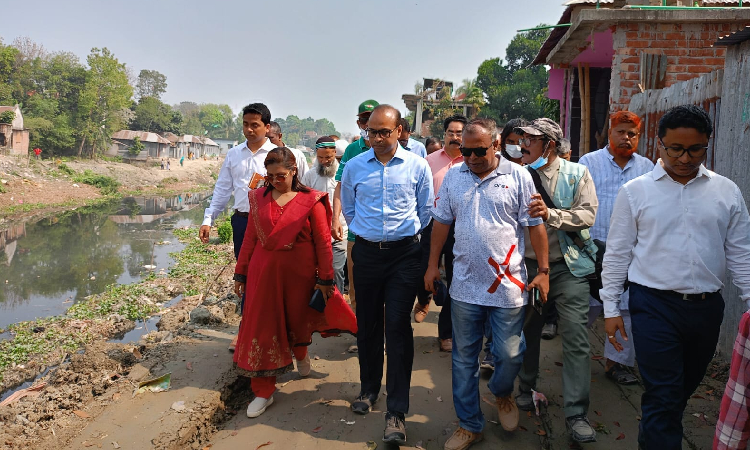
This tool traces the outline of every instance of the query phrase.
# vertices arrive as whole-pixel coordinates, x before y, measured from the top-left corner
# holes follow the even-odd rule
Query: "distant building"
[[[142,131],[121,130],[111,135],[112,143],[106,154],[110,156],[119,156],[125,159],[144,161],[150,158],[165,158],[170,156],[169,151],[171,144],[169,140],[155,133]],[[134,144],[137,136],[145,148],[137,155],[130,155],[129,150]]]
[[[403,94],[402,98],[408,110],[415,113],[414,120],[411,126],[413,132],[419,136],[430,136],[430,125],[435,121],[434,112],[435,107],[439,104],[441,99],[447,94],[451,97],[453,107],[462,109],[462,114],[468,117],[475,117],[477,113],[474,105],[464,102],[465,94],[453,97],[453,83],[448,81],[424,78],[423,81],[422,93],[418,94]]]
[[[187,157],[192,154],[194,158],[202,158],[204,155],[209,156],[214,154],[218,155],[220,151],[219,145],[210,138],[194,135],[189,135],[177,136],[169,132],[165,136],[172,144],[171,156],[176,158]]]
[[[235,146],[237,146],[241,141],[231,139],[215,138],[214,140],[219,146],[219,154],[226,154],[228,150]]]
[[[694,1],[666,0],[666,6],[654,0],[569,0],[559,21],[542,47],[532,64],[550,66],[547,97],[560,101],[560,122],[566,136],[571,141],[573,159],[603,147],[606,141],[610,113],[628,109],[632,98],[643,91],[665,88],[723,68],[727,48],[712,46],[719,37],[750,24],[750,9],[747,1],[742,9],[739,1],[701,0],[692,8]],[[646,122],[645,127],[656,127],[655,123]],[[646,139],[641,139],[641,146],[646,145]]]
[[[20,108],[17,103],[15,106],[0,106],[0,114],[7,111],[12,111],[16,114],[11,124],[0,124],[0,154],[27,156],[29,149],[29,131],[24,128],[23,116]]]

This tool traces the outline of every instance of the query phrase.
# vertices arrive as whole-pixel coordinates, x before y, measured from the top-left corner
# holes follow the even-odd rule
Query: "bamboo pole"
[[[585,75],[583,69],[583,64],[579,62],[578,65],[578,82],[579,96],[581,112],[580,116],[579,139],[579,157],[584,154],[585,136],[585,124],[584,119],[586,106],[584,101],[585,95],[584,81]]]
[[[586,96],[585,100],[586,104],[586,138],[585,143],[586,145],[584,149],[585,153],[588,153],[591,146],[591,99],[591,95],[590,67],[588,62],[585,65],[586,80],[585,87]]]

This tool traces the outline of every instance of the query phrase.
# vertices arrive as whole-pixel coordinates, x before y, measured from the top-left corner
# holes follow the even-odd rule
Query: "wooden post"
[[[591,88],[590,75],[590,68],[589,63],[585,63],[585,86],[584,84],[585,91],[585,102],[586,106],[585,115],[586,130],[585,143],[584,154],[589,152],[589,150],[591,147],[590,143],[591,137],[591,97],[590,92]]]
[[[584,85],[585,81],[585,75],[582,63],[578,63],[578,80],[579,96],[581,108],[580,120],[581,120],[580,128],[579,151],[579,157],[585,154],[585,134],[586,130],[585,117],[585,112],[587,108],[584,100],[585,96],[585,89]]]

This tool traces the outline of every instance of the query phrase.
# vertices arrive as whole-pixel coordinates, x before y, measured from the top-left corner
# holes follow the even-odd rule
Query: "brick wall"
[[[724,57],[727,50],[723,47],[711,47],[718,38],[750,24],[734,22],[735,23],[689,23],[685,24],[667,23],[631,23],[613,26],[614,54],[610,93],[610,111],[626,109],[632,95],[641,92],[639,86],[641,53],[653,53],[667,56],[667,69],[664,87],[693,78],[702,74],[724,67]]]

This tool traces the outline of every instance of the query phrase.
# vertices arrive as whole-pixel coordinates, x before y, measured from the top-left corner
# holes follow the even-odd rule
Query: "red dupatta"
[[[270,193],[264,196],[265,189],[258,189],[250,193],[249,198],[251,213],[257,233],[258,240],[263,248],[270,251],[277,250],[292,249],[297,236],[307,222],[310,212],[317,202],[321,201],[325,206],[328,223],[331,223],[332,213],[327,193],[315,191],[307,192],[298,192],[294,199],[284,206],[284,214],[280,217],[275,225],[271,221],[271,211],[273,199]],[[261,213],[264,208],[269,210]]]

